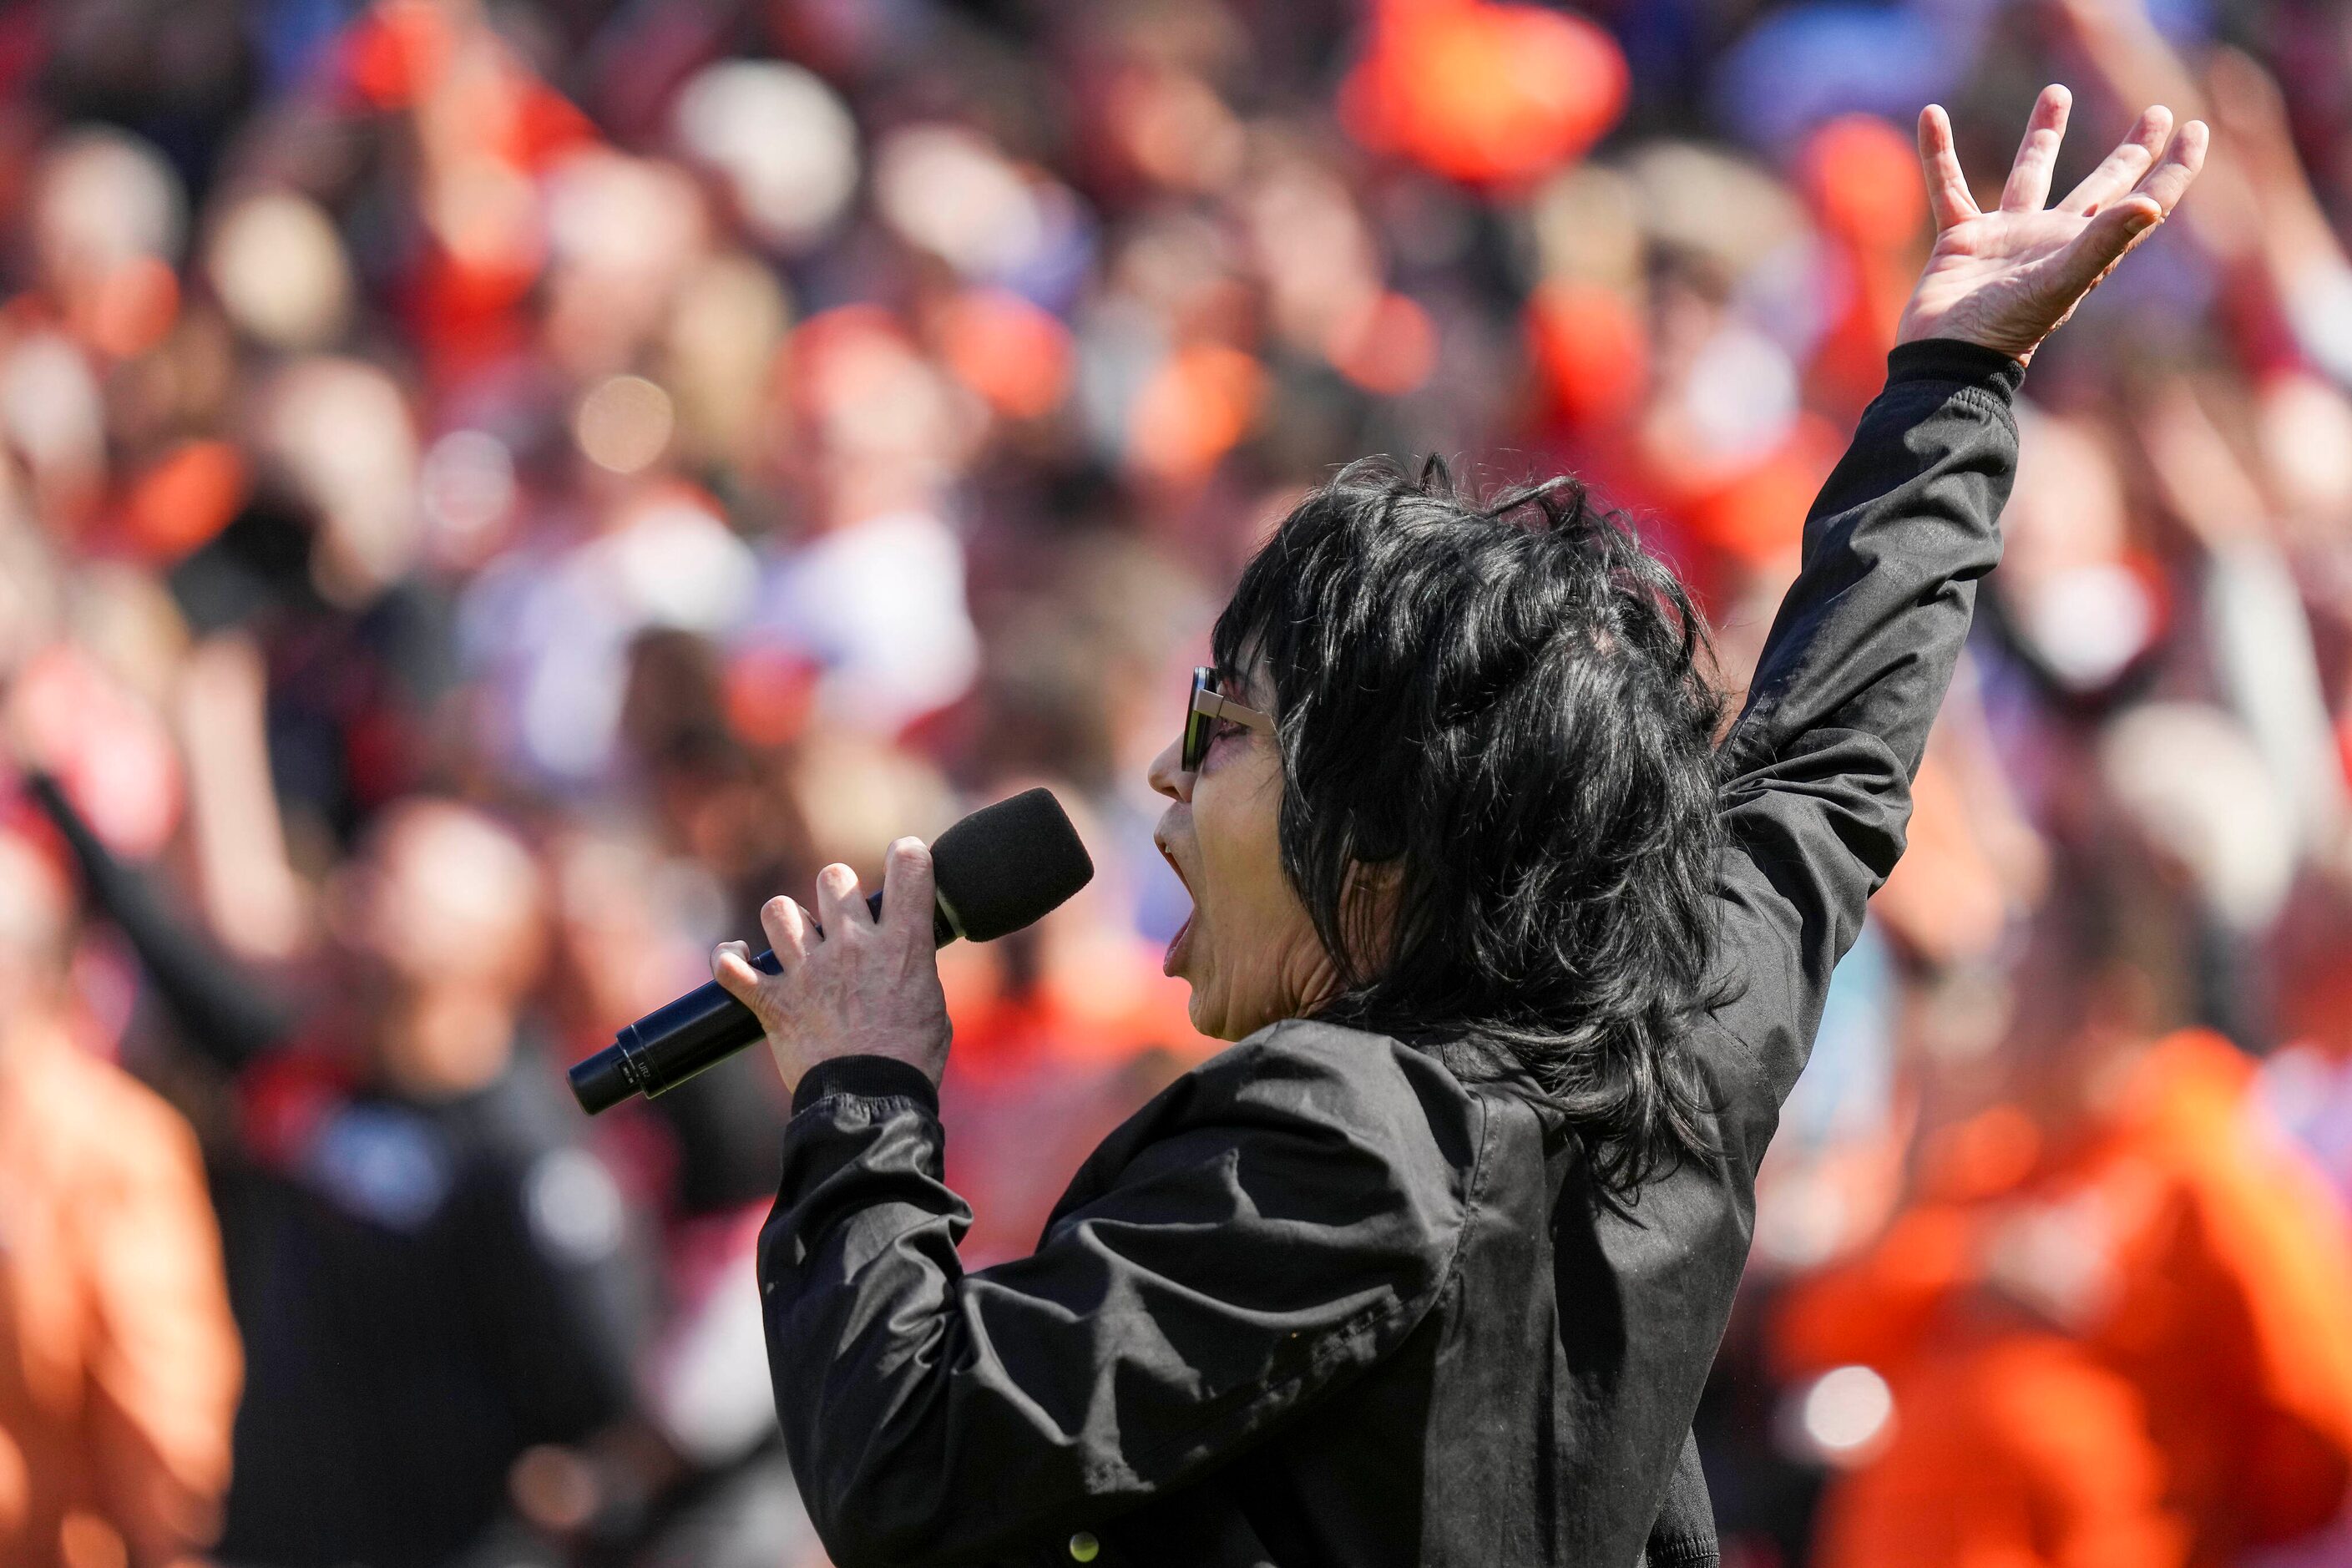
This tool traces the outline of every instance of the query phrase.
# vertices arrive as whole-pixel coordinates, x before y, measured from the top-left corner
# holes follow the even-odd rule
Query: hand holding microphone
[[[713,966],[716,982],[759,1019],[788,1091],[811,1066],[844,1055],[876,1055],[907,1061],[937,1083],[945,1066],[950,1030],[929,916],[936,899],[931,852],[919,838],[906,837],[888,847],[879,909],[869,909],[854,871],[845,865],[827,866],[818,878],[814,915],[786,896],[771,899],[760,911],[777,966],[773,973],[753,966],[746,942],[731,941],[717,949]]]
[[[634,1094],[657,1095],[767,1036],[790,1088],[814,1062],[849,1054],[881,1054],[908,1059],[936,1079],[945,1058],[947,1026],[932,950],[960,938],[984,942],[1032,924],[1090,881],[1094,867],[1067,816],[1050,792],[1038,787],[988,806],[954,824],[926,851],[918,840],[903,839],[890,847],[884,889],[861,900],[854,874],[836,865],[821,876],[814,914],[786,899],[771,900],[761,917],[774,951],[747,957],[746,943],[728,942],[714,956],[714,981],[621,1029],[614,1045],[572,1068],[570,1084],[583,1110],[597,1114]]]

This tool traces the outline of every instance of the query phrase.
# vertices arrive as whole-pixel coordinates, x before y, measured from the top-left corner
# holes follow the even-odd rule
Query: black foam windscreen
[[[972,813],[945,831],[931,846],[938,894],[948,915],[965,939],[987,942],[1035,921],[1087,885],[1094,874],[1093,863],[1066,812],[1048,789],[1034,788]]]

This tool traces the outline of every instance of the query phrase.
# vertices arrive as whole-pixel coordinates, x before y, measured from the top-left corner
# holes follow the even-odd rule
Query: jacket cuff
[[[814,1065],[803,1076],[793,1096],[792,1111],[796,1116],[825,1098],[835,1095],[871,1099],[900,1098],[911,1100],[934,1118],[940,1110],[937,1088],[920,1068],[897,1058],[873,1055],[854,1055],[830,1058]]]
[[[2025,377],[2026,366],[2002,352],[1957,339],[1933,337],[1897,345],[1889,353],[1887,385],[1915,381],[1955,383],[1974,386],[1997,395],[2004,405],[2014,399]]]

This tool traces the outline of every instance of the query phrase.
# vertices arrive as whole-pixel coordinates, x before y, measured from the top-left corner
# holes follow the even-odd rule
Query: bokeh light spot
[[[235,447],[218,440],[194,440],[179,444],[156,461],[134,482],[125,500],[126,522],[142,550],[163,560],[178,560],[220,531],[246,499],[248,479],[245,461]]]
[[[514,505],[517,490],[512,458],[503,441],[481,430],[462,429],[449,432],[435,441],[423,460],[420,471],[421,503],[433,531],[436,552],[446,559],[472,560],[481,542],[493,536]]]
[[[963,294],[947,311],[941,326],[941,348],[957,375],[1003,414],[1013,418],[1034,418],[1057,407],[1070,388],[1074,357],[1068,331],[1056,318],[1016,295],[1003,290],[982,289]]]
[[[580,403],[573,422],[573,435],[582,452],[597,466],[616,474],[635,474],[653,465],[667,448],[675,425],[670,397],[656,384],[634,374],[610,377],[594,386]]]
[[[1422,386],[1436,365],[1438,344],[1436,330],[1427,312],[1415,300],[1400,294],[1387,292],[1335,331],[1328,349],[1334,366],[1360,387],[1381,395],[1400,395]]]
[[[1889,1427],[1895,1413],[1892,1393],[1883,1377],[1870,1367],[1856,1364],[1836,1368],[1818,1378],[1802,1396],[1801,1418],[1803,1433],[1821,1455],[1833,1464],[1852,1464],[1872,1452]]]
[[[289,193],[267,193],[242,201],[221,221],[205,252],[206,274],[234,321],[253,337],[278,347],[313,348],[331,342],[342,331],[351,308],[352,279],[340,237],[330,217],[313,202]]]

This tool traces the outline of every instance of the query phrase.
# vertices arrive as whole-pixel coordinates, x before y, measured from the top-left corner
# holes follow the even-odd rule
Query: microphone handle
[[[634,1094],[658,1095],[761,1040],[764,1032],[755,1015],[713,980],[619,1030],[613,1045],[572,1067],[567,1076],[576,1100],[586,1113],[597,1114]],[[934,941],[941,947],[958,935],[944,910],[934,905]],[[779,973],[780,963],[770,949],[750,960],[754,968],[769,973]],[[867,898],[868,909],[878,918],[883,895],[877,890]]]

